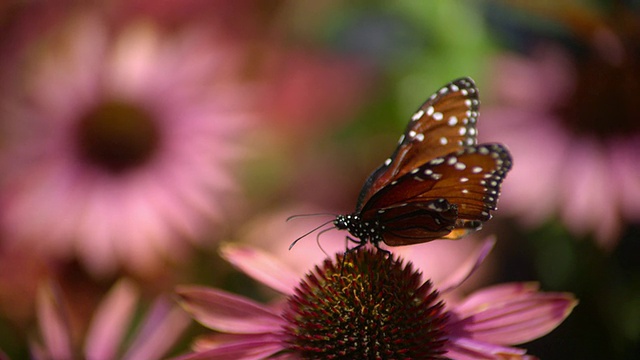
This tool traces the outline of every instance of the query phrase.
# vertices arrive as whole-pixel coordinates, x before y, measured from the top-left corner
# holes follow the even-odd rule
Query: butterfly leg
[[[366,240],[359,239],[359,240],[353,238],[349,236],[345,236],[346,243],[351,242],[358,244],[354,247],[353,248],[349,248],[344,252],[343,257],[341,263],[341,273],[344,268],[344,266],[345,260],[347,255],[351,253],[356,251],[367,244]]]
[[[358,244],[357,248],[358,247],[364,246],[366,243],[366,241],[364,240],[355,239],[349,236],[346,236],[346,240],[354,243]],[[353,250],[352,248],[351,250]]]
[[[378,243],[375,243],[374,245],[377,250],[377,251],[381,252],[387,256],[389,259],[391,256],[391,252],[389,250],[383,249],[380,247]]]

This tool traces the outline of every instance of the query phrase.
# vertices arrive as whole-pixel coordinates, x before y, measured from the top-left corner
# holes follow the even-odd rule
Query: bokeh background
[[[169,294],[177,284],[197,283],[226,289],[266,301],[273,295],[230,267],[216,252],[221,243],[238,242],[260,247],[300,266],[308,266],[306,253],[323,258],[313,235],[289,252],[286,248],[298,236],[327,220],[327,216],[284,222],[289,215],[309,213],[344,213],[352,211],[363,180],[391,153],[410,115],[436,89],[457,77],[472,76],[480,90],[479,142],[503,142],[512,152],[515,166],[505,180],[498,210],[480,233],[447,245],[425,244],[419,248],[434,259],[426,274],[446,271],[484,237],[495,234],[498,245],[471,286],[511,281],[539,281],[544,290],[573,292],[581,301],[572,314],[554,333],[523,346],[542,359],[640,359],[640,2],[632,0],[492,1],[263,1],[259,0],[22,1],[0,3],[0,348],[12,359],[29,358],[29,343],[39,338],[36,297],[41,283],[56,282],[70,313],[74,338],[81,339],[101,298],[123,277],[138,290],[139,298],[133,328],[158,294]],[[182,354],[202,328],[193,323],[169,354]],[[341,249],[343,234],[333,232],[320,239],[324,249]]]

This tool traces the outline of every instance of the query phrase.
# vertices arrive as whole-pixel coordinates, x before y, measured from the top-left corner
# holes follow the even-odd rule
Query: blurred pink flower
[[[52,30],[28,51],[20,68],[3,70],[24,75],[23,84],[15,84],[10,94],[3,94],[0,110],[5,138],[0,163],[0,219],[7,243],[37,249],[50,256],[67,259],[75,253],[90,271],[98,275],[110,273],[121,265],[139,274],[147,275],[159,269],[165,260],[179,260],[185,255],[190,241],[200,241],[213,220],[219,220],[229,209],[223,208],[225,200],[237,193],[228,164],[240,156],[239,141],[251,118],[252,88],[240,82],[242,53],[240,47],[200,28],[183,28],[171,33],[163,32],[149,20],[137,20],[115,27],[93,12],[83,11],[69,17],[68,22]]]
[[[154,303],[130,340],[125,344],[125,337],[129,335],[139,295],[135,286],[129,280],[121,280],[116,283],[96,310],[87,331],[79,332],[72,329],[70,309],[65,307],[56,287],[48,286],[41,287],[38,296],[39,339],[32,339],[30,346],[32,358],[38,360],[103,359],[158,359],[171,349],[188,325],[190,321],[181,310],[172,305],[165,299],[159,299]],[[72,336],[79,333],[84,333],[84,338],[79,341]],[[82,346],[81,350],[74,346]]]
[[[432,349],[437,358],[466,359],[526,359],[525,350],[508,346],[533,340],[550,332],[566,318],[577,302],[571,294],[539,292],[536,284],[530,283],[501,284],[475,292],[459,302],[437,302],[438,294],[430,289],[432,283],[419,281],[418,290],[396,289],[395,285],[403,286],[387,278],[387,273],[378,271],[381,262],[394,263],[391,269],[395,272],[399,263],[383,255],[371,253],[367,250],[351,253],[352,258],[366,259],[359,263],[348,260],[341,268],[339,256],[334,262],[328,260],[302,279],[281,262],[254,248],[235,246],[228,246],[223,253],[228,260],[250,276],[283,294],[287,298],[272,305],[263,305],[246,298],[215,289],[196,286],[181,286],[177,291],[182,300],[182,305],[198,322],[220,333],[198,339],[193,346],[195,352],[179,359],[254,359],[270,357],[292,359],[301,358],[299,336],[308,329],[297,327],[312,312],[328,319],[308,319],[319,333],[308,341],[323,341],[324,330],[330,327],[341,330],[341,314],[344,307],[363,306],[362,311],[356,311],[358,317],[371,313],[386,313],[385,303],[368,304],[366,298],[359,304],[346,303],[342,306],[329,310],[317,304],[304,302],[317,291],[326,296],[326,304],[334,304],[331,279],[339,282],[338,287],[346,286],[355,292],[360,291],[361,279],[373,277],[359,275],[376,274],[372,286],[391,287],[388,291],[404,296],[411,291],[425,294],[424,303],[428,308],[417,308],[406,315],[417,322],[428,321],[432,326],[426,335],[429,341],[421,342],[422,338],[418,339],[422,347]],[[453,274],[449,281],[442,282],[440,291],[445,293],[461,284],[481,263],[493,246],[493,241],[487,241],[470,261]],[[344,349],[344,344],[359,343],[367,347],[375,347],[364,339],[344,340],[325,345]],[[420,276],[408,266],[403,269],[410,273],[410,283]],[[405,331],[393,327],[394,316],[390,316],[392,330],[388,334]],[[413,326],[406,317],[402,319],[403,325]],[[408,342],[415,336],[400,337]],[[399,342],[393,341],[389,346],[393,349]],[[377,299],[378,294],[371,293],[371,298]]]
[[[515,55],[504,55],[495,60],[494,94],[497,105],[485,107],[480,131],[485,141],[498,140],[507,144],[517,160],[502,191],[501,209],[516,213],[527,225],[537,225],[558,213],[564,223],[574,234],[582,236],[592,233],[603,247],[611,249],[616,243],[624,222],[640,222],[640,167],[638,163],[640,151],[640,128],[636,111],[630,111],[629,100],[624,89],[611,89],[608,81],[592,82],[581,79],[585,70],[578,67],[566,53],[559,48],[541,48],[534,56],[527,58]],[[604,78],[609,76],[604,68],[588,70],[598,72]],[[610,84],[615,87],[624,84]]]
[[[581,45],[586,46],[585,54],[579,56],[564,48],[549,45],[541,46],[529,57],[505,54],[495,60],[491,77],[495,104],[484,108],[480,131],[486,141],[496,140],[507,144],[517,160],[503,189],[501,205],[504,210],[512,211],[528,225],[537,225],[558,213],[564,224],[577,236],[592,234],[603,248],[611,248],[615,246],[625,223],[640,222],[640,126],[635,95],[640,92],[640,56],[637,50],[640,28],[639,20],[621,13],[618,18],[604,19],[581,11],[569,13],[556,9],[555,15],[580,37]]]
[[[310,50],[275,51],[269,59],[266,72],[268,88],[264,100],[264,106],[274,124],[279,125],[280,130],[309,133],[318,131],[345,121],[351,118],[371,93],[374,80],[374,71],[370,64],[354,56],[339,55]]]

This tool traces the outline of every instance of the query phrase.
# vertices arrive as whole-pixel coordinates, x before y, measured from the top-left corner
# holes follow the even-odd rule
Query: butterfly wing
[[[388,245],[393,246],[420,243],[444,237],[451,233],[455,228],[456,223],[458,216],[457,206],[453,205],[443,198],[433,200],[408,203],[403,203],[377,211],[377,220],[380,225],[382,240]]]
[[[392,181],[370,198],[361,210],[362,221],[378,222],[383,228],[384,242],[391,246],[419,243],[442,237],[459,238],[467,232],[478,228],[491,217],[490,211],[496,209],[501,183],[512,165],[511,155],[501,144],[482,144],[468,147],[431,160],[413,169],[396,180]]]
[[[404,132],[394,153],[376,170],[369,176],[359,195],[356,211],[360,211],[362,207],[372,196],[389,183],[430,160],[476,144],[476,126],[479,102],[478,97],[478,91],[472,79],[465,77],[453,81],[443,87],[429,98],[412,117]]]

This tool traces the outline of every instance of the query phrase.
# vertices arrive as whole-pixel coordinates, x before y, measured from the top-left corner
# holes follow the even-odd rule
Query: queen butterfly
[[[362,246],[369,242],[377,247],[381,241],[390,246],[417,244],[441,238],[456,239],[471,231],[480,229],[483,223],[491,218],[490,211],[495,210],[502,181],[512,165],[511,157],[505,146],[498,144],[477,144],[478,91],[472,78],[464,77],[451,82],[432,95],[413,115],[393,154],[368,177],[359,195],[355,211],[347,215],[339,215],[332,221],[335,228],[346,230],[358,240],[348,238],[358,244],[354,249]]]

